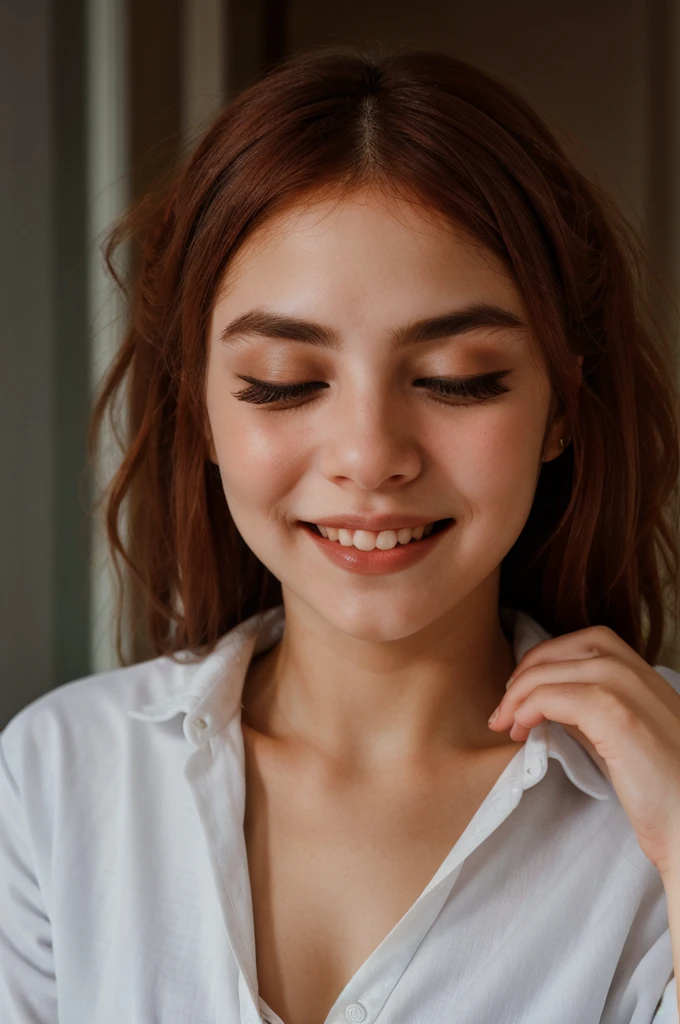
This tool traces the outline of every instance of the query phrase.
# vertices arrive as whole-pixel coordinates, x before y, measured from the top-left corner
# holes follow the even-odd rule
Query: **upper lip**
[[[353,531],[362,530],[374,532],[379,532],[383,530],[398,530],[404,528],[414,528],[421,525],[425,526],[446,517],[440,517],[409,515],[395,513],[371,516],[348,514],[321,518],[307,521],[317,525],[330,527],[345,528]]]

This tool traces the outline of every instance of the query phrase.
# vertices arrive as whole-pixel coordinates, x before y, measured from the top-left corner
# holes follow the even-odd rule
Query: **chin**
[[[356,640],[374,643],[387,643],[405,639],[429,627],[442,616],[444,601],[433,599],[433,594],[406,594],[366,593],[362,595],[348,594],[343,602],[337,589],[333,594],[323,597],[298,595],[316,616],[334,629]]]

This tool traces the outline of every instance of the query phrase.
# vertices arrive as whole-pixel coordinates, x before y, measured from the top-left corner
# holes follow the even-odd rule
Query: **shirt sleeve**
[[[652,1020],[652,1024],[678,1024],[679,1020],[678,1014],[676,982],[675,975],[673,975],[664,990],[663,996],[658,1005],[654,1016]]]
[[[2,743],[3,737],[0,732],[0,1021],[17,1022],[24,1024],[58,1024],[56,985],[50,921],[46,911],[38,882],[19,787],[11,772]]]

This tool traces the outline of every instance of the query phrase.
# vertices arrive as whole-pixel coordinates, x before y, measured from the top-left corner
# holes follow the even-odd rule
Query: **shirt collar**
[[[149,692],[139,706],[126,710],[129,716],[144,722],[164,722],[184,712],[183,730],[191,745],[198,748],[229,722],[239,712],[241,695],[249,663],[253,657],[275,645],[281,638],[285,623],[284,605],[280,604],[242,622],[220,639],[212,653],[199,662],[191,662],[188,652],[177,652],[170,674],[153,671],[149,687],[156,699],[148,700]],[[545,721],[531,730],[525,745],[524,789],[534,785],[545,775],[549,756],[558,760],[567,776],[575,786],[592,797],[602,800],[612,798],[613,787],[581,745],[558,723]],[[534,645],[551,636],[536,620],[521,610],[500,607],[501,618],[512,640],[516,664]],[[151,664],[171,661],[166,658]]]

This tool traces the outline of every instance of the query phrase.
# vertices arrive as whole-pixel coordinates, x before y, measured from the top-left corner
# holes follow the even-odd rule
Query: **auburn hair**
[[[678,494],[680,425],[674,351],[649,301],[649,265],[639,235],[605,192],[578,169],[542,119],[516,91],[474,66],[440,52],[417,50],[387,53],[361,47],[320,47],[277,64],[224,108],[183,163],[163,184],[126,211],[109,234],[104,252],[108,269],[128,297],[127,331],[97,394],[88,435],[88,458],[95,461],[107,410],[122,448],[122,461],[102,495],[107,536],[117,580],[116,646],[124,664],[123,634],[132,642],[132,660],[184,651],[199,659],[211,651],[219,638],[245,618],[282,602],[281,584],[245,544],[229,513],[218,468],[209,458],[204,426],[207,329],[219,284],[232,257],[250,233],[270,216],[325,190],[347,194],[367,184],[419,203],[470,232],[503,261],[521,294],[550,372],[554,412],[566,413],[571,441],[559,457],[543,464],[528,521],[501,565],[500,604],[527,611],[555,636],[594,624],[608,625],[651,664],[656,663],[669,623],[676,637],[679,582]],[[129,285],[114,264],[117,247],[130,242],[133,259]],[[581,382],[573,376],[574,356],[583,355]],[[122,399],[122,432],[114,408]]]

